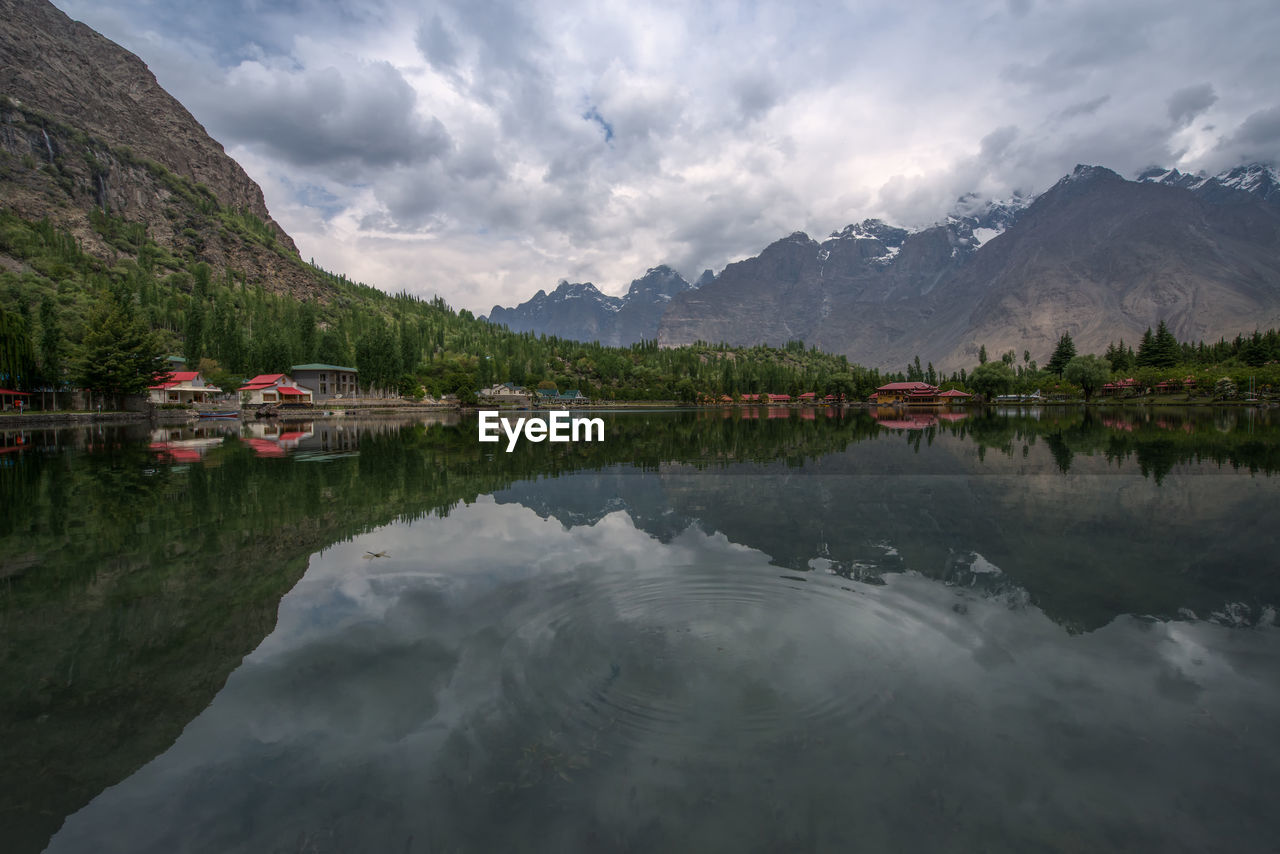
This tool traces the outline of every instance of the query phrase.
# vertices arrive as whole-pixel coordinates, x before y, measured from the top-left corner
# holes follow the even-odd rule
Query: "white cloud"
[[[272,5],[237,1],[234,12],[214,17],[183,1],[161,13],[144,0],[125,0],[108,10],[86,0],[59,0],[59,5],[136,52],[264,187],[269,206],[306,255],[384,289],[438,292],[453,304],[484,313],[495,302],[513,304],[562,278],[589,280],[615,294],[653,263],[670,262],[688,277],[743,257],[797,228],[819,235],[870,215],[913,226],[937,220],[960,193],[1044,189],[1080,161],[1131,173],[1156,161],[1185,169],[1218,167],[1225,158],[1280,156],[1271,125],[1280,19],[1270,2],[1231,3],[1207,15],[1192,2],[969,3],[853,3],[841,8],[795,8],[786,5],[570,4],[505,0]]]

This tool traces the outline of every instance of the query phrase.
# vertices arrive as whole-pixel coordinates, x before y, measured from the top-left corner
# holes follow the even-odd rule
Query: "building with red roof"
[[[243,404],[252,406],[256,405],[286,403],[300,403],[309,404],[313,402],[313,395],[312,391],[293,382],[286,374],[264,374],[256,376],[237,389]]]
[[[0,388],[0,409],[8,410],[14,408],[23,409],[26,404],[26,398],[31,397],[30,393]]]
[[[154,404],[201,404],[210,402],[214,395],[221,393],[222,389],[208,384],[198,371],[171,371],[162,375],[156,384],[148,387],[148,400]]]
[[[1110,382],[1104,384],[1100,392],[1102,396],[1128,396],[1138,394],[1142,391],[1135,377],[1131,377]]]
[[[876,392],[877,396],[875,402],[879,405],[935,405],[941,402],[938,398],[938,388],[928,383],[917,381],[911,382],[894,382],[879,387]]]

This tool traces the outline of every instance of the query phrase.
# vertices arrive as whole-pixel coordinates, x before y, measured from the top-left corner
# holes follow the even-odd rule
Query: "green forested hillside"
[[[32,364],[12,366],[15,385],[34,386],[79,381],[76,359],[98,304],[109,299],[130,309],[136,322],[154,332],[159,349],[185,355],[192,366],[203,363],[214,382],[223,385],[256,373],[287,371],[291,365],[315,361],[358,366],[367,384],[411,393],[421,386],[433,393],[472,392],[488,384],[509,380],[530,385],[546,381],[608,399],[693,399],[699,395],[767,391],[868,393],[880,376],[794,342],[786,348],[731,348],[700,345],[664,350],[649,342],[622,349],[511,332],[452,309],[439,299],[423,300],[406,294],[392,295],[305,264],[328,299],[296,298],[226,269],[215,270],[194,252],[177,254],[151,239],[144,225],[95,210],[89,219],[96,234],[113,252],[106,260],[86,252],[72,235],[45,220],[33,222],[0,210],[0,252],[14,261],[0,275],[0,309],[16,317],[31,346]],[[271,231],[249,214],[223,214],[220,221],[246,239],[271,244]]]

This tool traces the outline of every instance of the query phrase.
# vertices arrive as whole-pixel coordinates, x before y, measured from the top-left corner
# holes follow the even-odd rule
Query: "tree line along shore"
[[[30,221],[0,210],[0,253],[17,262],[0,267],[0,388],[18,392],[85,390],[108,403],[145,392],[165,370],[165,354],[179,353],[214,386],[235,389],[254,374],[286,371],[305,361],[356,366],[363,387],[379,397],[411,401],[455,395],[461,405],[475,405],[478,391],[500,382],[578,390],[593,403],[719,402],[754,394],[834,396],[845,401],[864,401],[886,382],[917,381],[970,393],[979,401],[1038,392],[1043,400],[1166,398],[1200,401],[1271,400],[1280,386],[1280,333],[1260,330],[1211,343],[1177,342],[1162,320],[1137,343],[1114,342],[1104,354],[1077,354],[1067,332],[1043,368],[1025,351],[990,356],[980,347],[977,365],[945,375],[917,359],[900,373],[867,368],[794,340],[778,347],[702,343],[662,349],[652,340],[621,348],[512,331],[451,308],[440,298],[425,300],[406,293],[391,295],[307,263],[307,269],[323,286],[328,299],[316,300],[277,292],[230,269],[214,270],[192,248],[179,252],[156,244],[142,225],[99,211],[91,219],[95,232],[114,252],[107,260],[85,252],[77,238],[47,221]],[[262,229],[243,228],[238,239],[261,239]]]

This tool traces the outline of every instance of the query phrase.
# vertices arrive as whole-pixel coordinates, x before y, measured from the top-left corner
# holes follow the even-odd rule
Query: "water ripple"
[[[578,574],[545,590],[547,600],[529,604],[503,650],[503,695],[517,713],[538,720],[550,730],[617,733],[610,736],[666,756],[696,749],[704,755],[709,745],[740,746],[745,735],[756,740],[785,739],[808,730],[852,729],[890,704],[909,655],[905,647],[925,616],[882,602],[879,588],[842,586],[824,577],[778,576],[776,568],[709,568],[675,567],[670,574],[635,577],[603,570]]]

